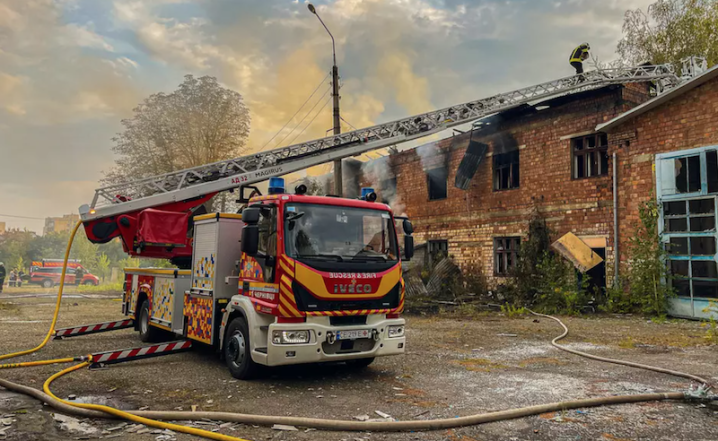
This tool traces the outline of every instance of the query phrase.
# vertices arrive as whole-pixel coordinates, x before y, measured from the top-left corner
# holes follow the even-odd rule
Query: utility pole
[[[318,14],[313,4],[309,3],[308,8],[318,19],[330,36],[332,41],[333,62],[332,71],[332,87],[333,109],[333,134],[337,135],[341,133],[340,115],[339,76],[338,67],[336,61],[335,41],[333,36]],[[334,170],[334,191],[337,196],[343,196],[342,159],[336,159],[333,164]]]

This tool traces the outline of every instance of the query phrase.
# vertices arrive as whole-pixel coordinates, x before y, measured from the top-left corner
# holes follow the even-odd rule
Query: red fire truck
[[[132,317],[143,341],[155,341],[175,334],[213,347],[221,352],[232,375],[241,379],[250,378],[261,365],[270,366],[316,362],[341,361],[366,367],[378,356],[401,354],[405,351],[404,320],[400,316],[404,306],[404,286],[395,221],[389,206],[377,201],[374,191],[365,189],[361,199],[305,195],[306,186],[298,186],[293,195],[284,192],[282,178],[271,178],[270,195],[251,198],[241,214],[215,213],[196,215],[188,222],[189,213],[146,209],[138,215],[115,219],[121,227],[136,227],[137,236],[129,250],[135,254],[172,250],[187,237],[187,226],[192,224],[190,265],[188,269],[127,269],[122,309],[125,315]],[[412,227],[408,220],[402,220],[404,258],[410,258],[413,251]],[[86,224],[91,236],[94,225]]]
[[[43,259],[40,261],[32,261],[29,274],[26,281],[29,283],[42,285],[45,288],[50,288],[56,285],[59,285],[62,273],[63,259]],[[92,274],[82,266],[80,260],[69,259],[67,265],[68,269],[65,276],[65,284],[99,285],[100,278]],[[82,276],[81,280],[77,281],[77,268],[82,268]]]

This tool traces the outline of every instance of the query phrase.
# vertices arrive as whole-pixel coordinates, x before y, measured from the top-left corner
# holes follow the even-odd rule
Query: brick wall
[[[553,100],[549,108],[538,111],[510,111],[506,117],[486,130],[474,134],[472,139],[489,145],[488,152],[479,167],[467,191],[454,188],[455,175],[469,142],[468,132],[432,144],[393,155],[390,161],[397,180],[398,195],[415,226],[416,243],[436,239],[446,239],[449,243],[449,254],[464,268],[478,268],[492,285],[500,284],[503,278],[494,276],[493,261],[493,238],[503,236],[525,236],[531,214],[535,209],[544,215],[557,237],[569,232],[579,235],[604,236],[607,240],[607,264],[612,266],[612,180],[611,175],[573,180],[571,173],[570,135],[591,133],[597,125],[610,119],[644,101],[648,98],[646,85],[629,85],[625,87],[612,87]],[[520,166],[520,187],[512,190],[493,191],[493,153],[519,148]],[[448,164],[448,192],[446,200],[429,201],[425,169]],[[636,180],[646,179],[637,168]]]
[[[654,162],[655,154],[682,150],[718,144],[718,79],[714,79],[646,113],[628,121],[613,129],[609,134],[609,142],[618,155],[619,197],[619,246],[622,264],[629,257],[625,251],[635,231],[635,226],[638,221],[638,206],[651,197],[655,197],[656,188]]]

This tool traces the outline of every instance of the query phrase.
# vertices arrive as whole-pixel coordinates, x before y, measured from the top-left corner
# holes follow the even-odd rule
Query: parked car
[[[31,273],[29,283],[41,285],[46,288],[50,288],[60,283],[62,271],[62,267],[36,267]],[[87,285],[93,285],[97,286],[99,283],[99,278],[85,270],[80,284]],[[65,284],[77,284],[74,270],[68,269],[65,275]]]

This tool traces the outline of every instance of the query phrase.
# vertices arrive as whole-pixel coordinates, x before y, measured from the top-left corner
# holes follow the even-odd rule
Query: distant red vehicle
[[[62,271],[62,267],[32,267],[30,275],[29,283],[42,285],[45,288],[50,288],[60,283]],[[97,286],[100,279],[83,268],[84,272],[80,284],[85,285],[93,285]],[[65,284],[78,284],[76,280],[76,275],[74,269],[68,269],[65,275]]]

